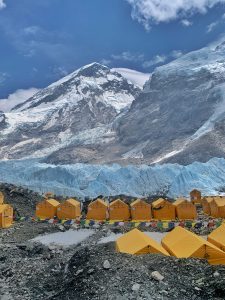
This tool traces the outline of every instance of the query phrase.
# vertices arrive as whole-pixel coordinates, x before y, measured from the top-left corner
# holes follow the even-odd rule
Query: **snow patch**
[[[147,80],[149,80],[151,75],[150,73],[145,73],[139,72],[135,70],[124,68],[113,68],[112,70],[117,72],[127,79],[128,80],[134,84],[142,88]]]
[[[89,237],[94,234],[94,230],[82,230],[76,231],[71,229],[65,232],[60,232],[39,236],[38,236],[30,241],[39,242],[45,245],[55,245],[65,247],[73,246],[78,244],[85,240]]]

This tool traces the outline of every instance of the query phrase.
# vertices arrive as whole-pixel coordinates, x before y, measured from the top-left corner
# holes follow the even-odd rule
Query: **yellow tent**
[[[130,206],[131,208],[131,214],[132,220],[146,221],[151,219],[151,205],[140,199],[138,199],[133,202],[132,202]]]
[[[209,234],[208,237],[208,241],[213,244],[219,248],[223,251],[225,251],[225,224],[223,224]]]
[[[80,202],[74,199],[69,199],[64,202],[65,203],[60,204],[58,208],[57,209],[57,217],[60,219],[75,219],[80,217],[81,215]]]
[[[106,202],[105,203],[102,199],[98,199],[92,202],[88,205],[88,210],[87,214],[86,219],[91,220],[101,220],[101,221],[106,219],[107,217],[108,206]]]
[[[179,220],[185,220],[196,219],[197,217],[197,211],[195,205],[192,203],[183,198],[179,198],[173,203],[174,207],[175,205],[176,215]]]
[[[4,203],[4,195],[1,191],[0,194],[0,205]]]
[[[40,219],[53,218],[56,216],[57,216],[57,209],[60,204],[59,202],[54,199],[47,199],[37,204],[36,209],[36,216],[40,218]]]
[[[174,220],[176,216],[175,215],[175,206],[169,202],[161,198],[152,203],[152,209],[153,217],[154,219],[163,220]]]
[[[127,221],[130,219],[130,212],[129,207],[126,203],[119,199],[116,200],[110,203],[109,210],[109,214],[110,220]]]
[[[225,198],[219,197],[214,197],[213,201],[211,201],[209,205],[210,205],[210,213],[211,211],[210,215],[216,218],[225,218]]]
[[[142,232],[137,229],[133,229],[116,240],[116,250],[119,252],[130,254],[135,254],[137,255],[142,254],[153,253],[158,254],[169,255],[168,253],[162,246]]]
[[[10,205],[6,204],[2,204],[1,206],[0,204],[0,228],[7,228],[11,226],[13,222],[13,209]]]
[[[166,235],[162,240],[162,246],[172,255],[178,258],[203,258],[207,259],[210,264],[225,264],[225,253],[215,246],[202,238],[181,227],[178,226]]]
[[[205,197],[202,199],[202,204],[203,212],[206,214],[210,215],[211,213],[210,207],[210,203],[213,201],[213,197],[209,196]]]
[[[195,189],[191,191],[190,194],[190,198],[193,204],[201,204],[201,192],[199,190]]]

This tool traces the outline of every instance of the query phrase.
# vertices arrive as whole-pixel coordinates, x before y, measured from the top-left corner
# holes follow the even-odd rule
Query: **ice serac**
[[[225,192],[225,159],[215,158],[206,163],[202,163],[196,162],[187,166],[183,166],[176,164],[170,164],[150,166],[143,165],[137,166],[122,166],[117,164],[109,165],[80,164],[68,165],[55,165],[42,163],[36,160],[12,160],[0,162],[0,182],[6,182],[29,187],[35,191],[44,192],[51,190],[59,195],[82,197],[80,198],[90,197],[94,198],[100,195],[109,196],[114,196],[122,194],[134,197],[145,197],[151,195],[166,195],[172,197],[189,196],[191,189],[198,188],[205,195],[217,195],[221,192]]]
[[[218,43],[208,47],[188,54],[164,66],[157,68],[149,80],[145,85],[144,90],[136,99],[133,103],[130,110],[120,121],[118,133],[121,146],[128,151],[122,156],[131,161],[141,161],[145,163],[168,162],[175,162],[186,164],[196,161],[206,162],[213,157],[225,157],[225,43]]]
[[[42,90],[26,101],[16,106],[8,113],[0,114],[0,126],[1,130],[0,141],[0,159],[7,159],[31,157],[44,157],[56,153],[52,158],[57,160],[57,151],[64,149],[63,159],[69,161],[90,161],[101,144],[113,140],[115,135],[112,123],[118,116],[128,109],[134,99],[141,90],[118,73],[98,63],[92,63],[72,73]]]

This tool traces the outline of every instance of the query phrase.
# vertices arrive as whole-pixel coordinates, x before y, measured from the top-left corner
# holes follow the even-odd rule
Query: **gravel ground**
[[[3,230],[2,239],[0,245],[0,280],[1,300],[38,300],[85,299],[113,300],[138,299],[163,299],[181,300],[200,299],[225,299],[225,266],[211,266],[205,261],[190,259],[179,259],[157,255],[132,256],[115,252],[115,243],[111,242],[103,244],[98,243],[101,239],[111,235],[111,231],[105,227],[96,229],[94,234],[77,245],[64,247],[52,244],[46,245],[29,240],[38,234],[57,232],[61,232],[62,228],[56,225],[44,224],[22,223],[16,230],[9,229]],[[157,280],[152,277],[155,270],[165,278],[162,280]]]

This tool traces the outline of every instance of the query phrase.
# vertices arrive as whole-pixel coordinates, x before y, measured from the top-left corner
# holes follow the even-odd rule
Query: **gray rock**
[[[133,291],[139,291],[140,287],[140,284],[136,283],[134,285],[133,283],[132,290]]]
[[[213,274],[213,275],[215,278],[220,277],[220,273],[217,271],[216,270]]]
[[[111,268],[110,262],[107,260],[105,260],[103,264],[103,268],[106,269],[106,270]]]
[[[164,279],[164,275],[163,277],[158,271],[154,271],[151,273],[151,277],[156,280],[158,281],[162,281]]]

